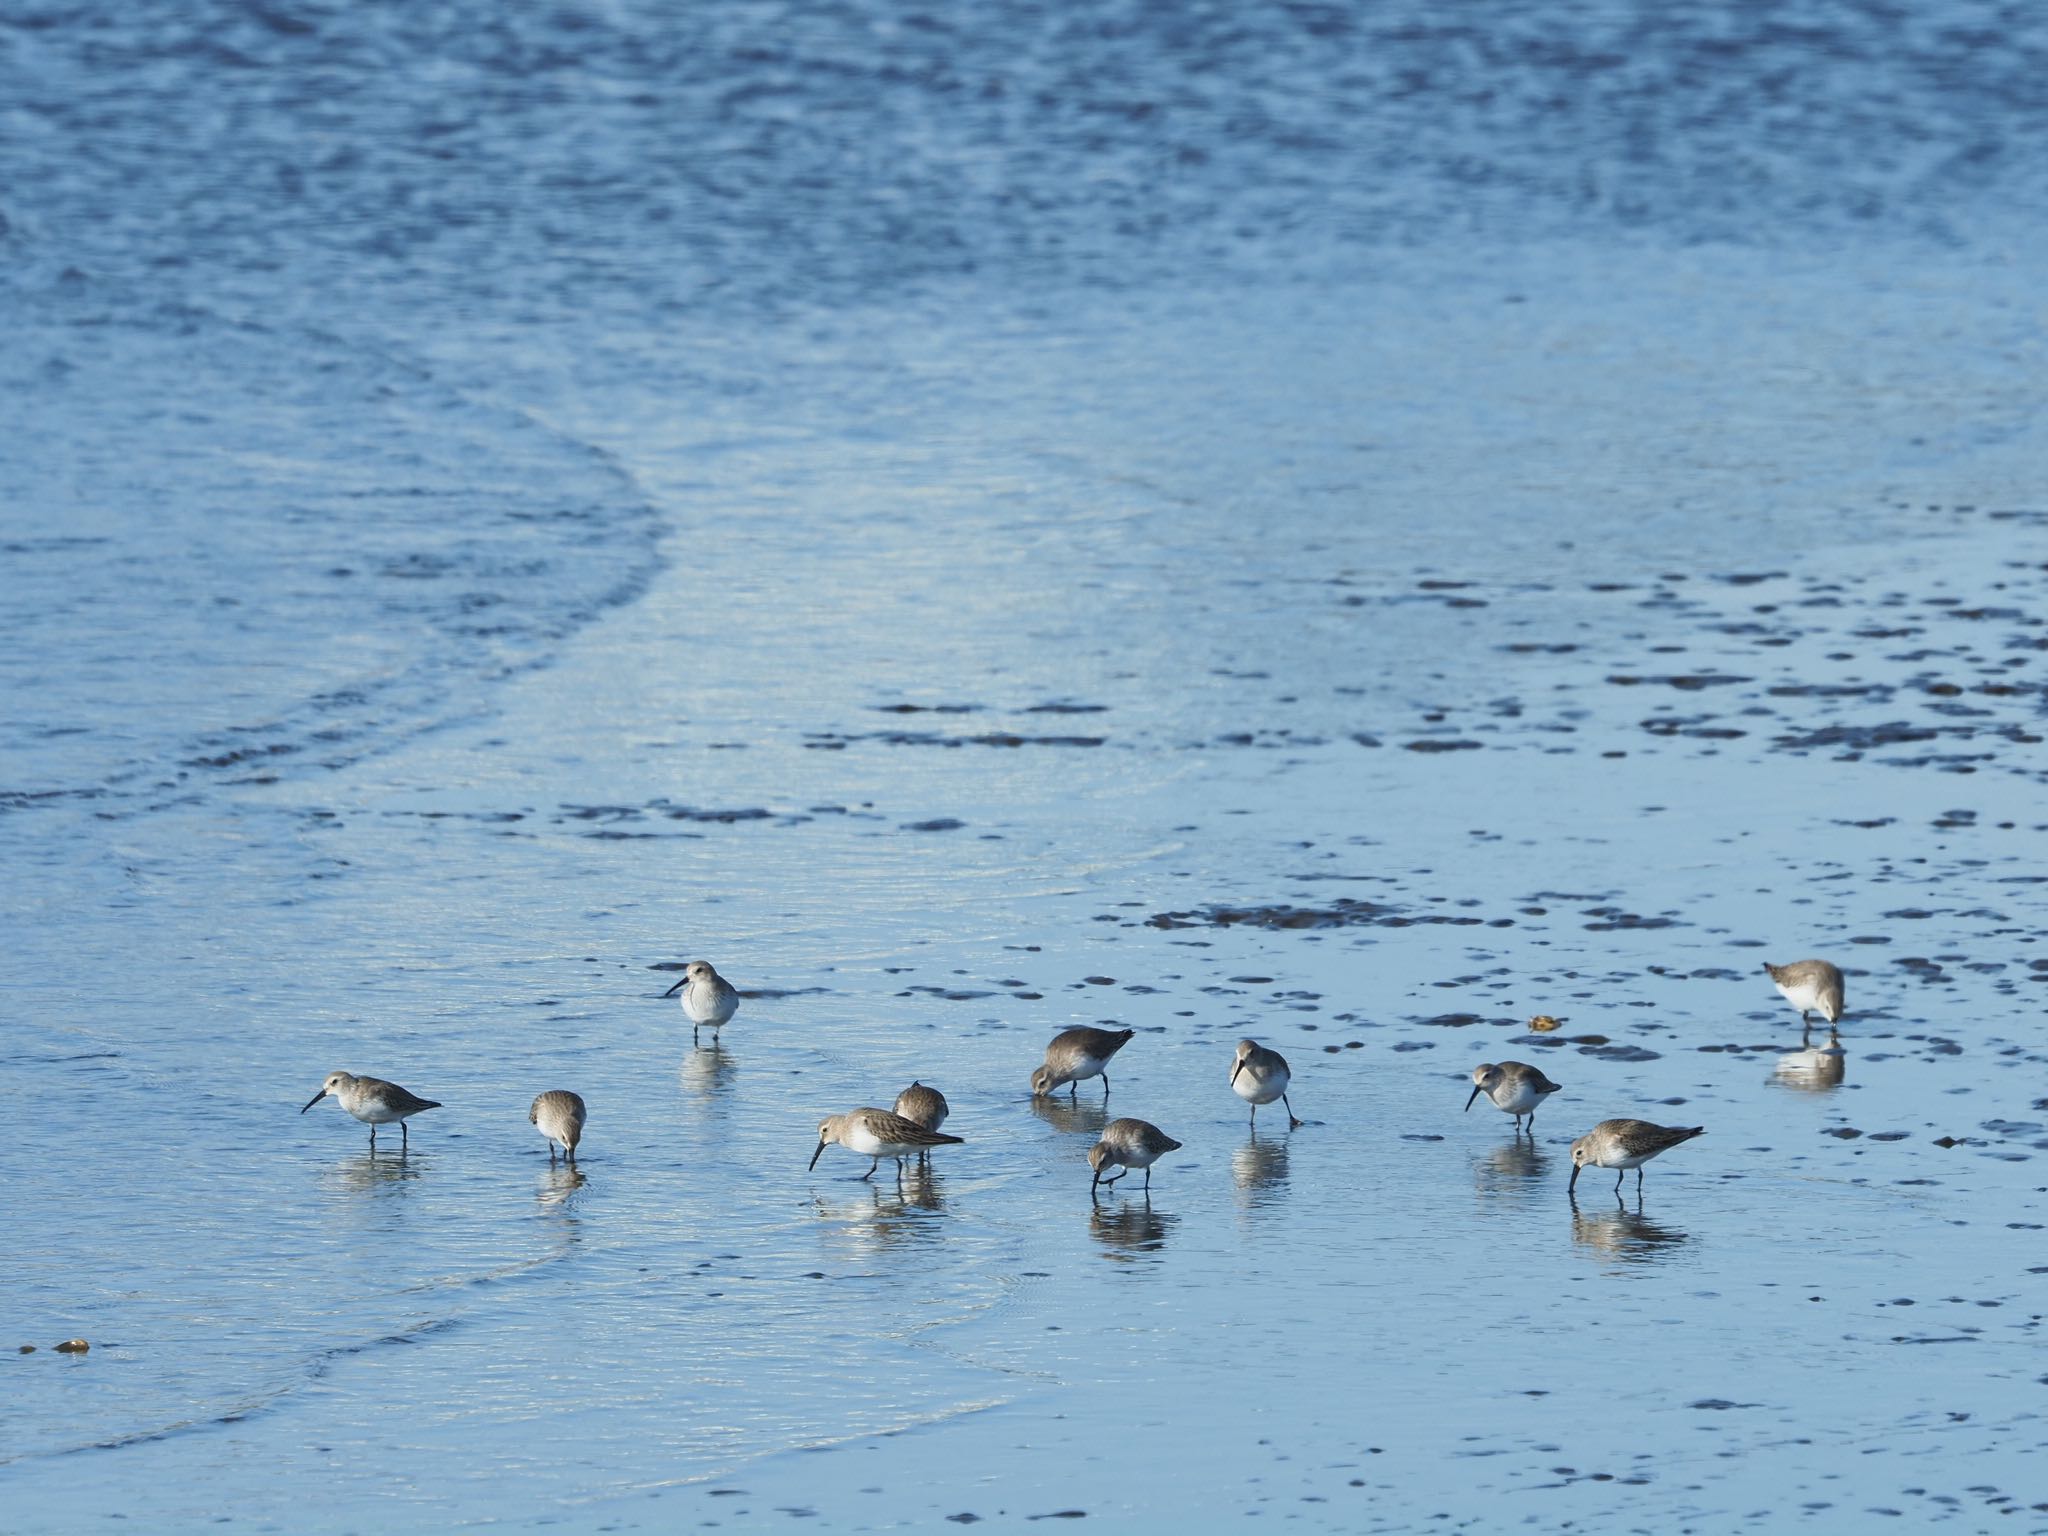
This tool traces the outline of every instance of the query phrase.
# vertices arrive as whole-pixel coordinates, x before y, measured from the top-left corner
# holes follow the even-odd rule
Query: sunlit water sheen
[[[1992,7],[1735,9],[1711,20],[1474,10],[1005,10],[963,22],[862,6],[411,10],[45,6],[0,30],[9,165],[0,200],[1,1099],[14,1132],[5,1253],[0,1458],[9,1529],[449,1525],[928,1527],[1075,1512],[1131,1530],[1261,1517],[1326,1529],[1547,1528],[2043,1528],[2039,1037],[2044,589],[2038,19]],[[1108,1100],[1187,1144],[1093,1204],[1085,1158],[1104,1104],[1026,1098],[1045,1040],[1075,1022],[1133,1028]],[[943,1090],[962,1138],[901,1183],[835,1151],[804,1173],[823,1115],[892,1098],[915,1077]],[[1571,1136],[1619,1114],[1708,1128],[1614,1197],[1604,1175],[1565,1198]],[[431,1099],[404,1159],[329,1102],[295,1114],[331,1069],[387,1076]],[[1808,1049],[1761,966],[1817,954],[1849,973],[1840,1055]],[[1529,1143],[1468,1089],[1474,1064],[1509,1057],[1557,1079]],[[659,996],[686,958],[710,958],[745,997],[715,1047]],[[1232,1046],[1249,1034],[1289,1057],[1298,1131],[1229,1092]],[[559,1086],[590,1104],[578,1168],[551,1167],[526,1105]]]

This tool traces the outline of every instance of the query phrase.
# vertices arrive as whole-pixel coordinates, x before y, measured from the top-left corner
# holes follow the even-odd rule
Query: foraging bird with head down
[[[916,1081],[898,1095],[892,1107],[892,1112],[931,1131],[938,1131],[950,1115],[950,1107],[942,1092]],[[928,1149],[920,1154],[920,1160],[928,1164],[930,1155]]]
[[[1059,1086],[1074,1084],[1069,1096],[1078,1099],[1078,1081],[1099,1076],[1103,1079],[1105,1101],[1109,1091],[1106,1069],[1110,1060],[1134,1035],[1134,1030],[1111,1031],[1087,1026],[1077,1026],[1061,1032],[1047,1045],[1043,1064],[1032,1073],[1030,1087],[1034,1097],[1052,1094]]]
[[[902,1177],[902,1160],[939,1145],[961,1143],[963,1138],[930,1129],[892,1111],[865,1106],[841,1115],[828,1116],[820,1125],[818,1145],[808,1166],[813,1170],[827,1145],[838,1144],[857,1154],[871,1156],[871,1167],[862,1179],[871,1179],[884,1156],[896,1159],[898,1179]]]
[[[529,1120],[549,1142],[550,1163],[554,1164],[556,1144],[561,1146],[568,1162],[573,1164],[587,1118],[586,1106],[580,1095],[570,1091],[557,1089],[544,1092],[536,1097],[530,1108]]]
[[[1108,1123],[1103,1129],[1100,1140],[1089,1150],[1088,1161],[1094,1173],[1091,1196],[1102,1186],[1123,1178],[1130,1169],[1145,1169],[1145,1191],[1149,1193],[1150,1167],[1164,1154],[1182,1147],[1183,1143],[1168,1136],[1155,1125],[1137,1118],[1119,1118]],[[1126,1171],[1104,1179],[1103,1169],[1116,1165]]]
[[[1638,1189],[1641,1193],[1644,1163],[1666,1151],[1704,1133],[1704,1127],[1683,1128],[1661,1126],[1640,1120],[1623,1118],[1604,1121],[1571,1143],[1573,1169],[1567,1193],[1572,1194],[1581,1170],[1588,1165],[1619,1170],[1615,1189],[1618,1195],[1626,1170],[1633,1167],[1638,1173]]]
[[[1833,1031],[1844,1011],[1845,987],[1842,972],[1832,963],[1816,959],[1806,959],[1779,966],[1765,961],[1764,968],[1782,995],[1801,1012],[1803,1032],[1810,1033],[1812,1012],[1819,1012]]]

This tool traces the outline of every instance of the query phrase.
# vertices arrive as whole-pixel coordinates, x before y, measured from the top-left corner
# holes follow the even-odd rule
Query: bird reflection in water
[[[928,1163],[906,1161],[898,1188],[898,1194],[903,1204],[930,1212],[941,1212],[944,1208],[943,1181]]]
[[[1518,1139],[1508,1143],[1496,1145],[1473,1162],[1476,1187],[1482,1197],[1506,1195],[1519,1197],[1528,1193],[1534,1183],[1544,1177],[1554,1159],[1542,1150],[1533,1139]]]
[[[684,1095],[708,1104],[716,1102],[724,1089],[728,1087],[736,1065],[732,1055],[718,1044],[715,1035],[710,1045],[693,1047],[681,1060],[678,1071],[679,1084]]]
[[[1148,1200],[1139,1196],[1093,1201],[1090,1230],[1103,1247],[1105,1257],[1116,1262],[1127,1263],[1136,1261],[1143,1255],[1160,1251],[1180,1217],[1155,1211]]]
[[[1596,1203],[1590,1211],[1582,1211],[1574,1197],[1571,1201],[1574,1241],[1611,1258],[1631,1263],[1653,1262],[1668,1255],[1671,1250],[1690,1240],[1684,1231],[1649,1219],[1642,1214],[1640,1203],[1633,1212],[1617,1197],[1616,1209],[1606,1211]]]
[[[1781,1086],[1803,1092],[1826,1092],[1841,1085],[1845,1075],[1846,1053],[1836,1036],[1831,1035],[1825,1046],[1813,1046],[1780,1055],[1775,1066],[1774,1080]]]
[[[862,1187],[862,1194],[832,1203],[821,1197],[814,1200],[817,1216],[832,1227],[832,1237],[842,1240],[858,1256],[870,1257],[917,1244],[937,1242],[943,1235],[945,1224],[933,1218],[944,1212],[943,1180],[935,1173],[906,1166],[900,1188],[880,1181]]]
[[[1251,1208],[1271,1203],[1285,1187],[1289,1170],[1289,1148],[1286,1140],[1270,1137],[1262,1140],[1255,1134],[1232,1152],[1231,1165],[1240,1207]]]
[[[544,1210],[560,1206],[587,1182],[587,1176],[575,1165],[566,1163],[558,1167],[551,1165],[542,1176],[537,1191],[537,1203]]]
[[[1086,1135],[1092,1138],[1100,1135],[1109,1117],[1105,1104],[1101,1100],[1076,1102],[1064,1097],[1034,1096],[1030,1101],[1031,1112],[1062,1133]]]
[[[409,1154],[402,1152],[370,1151],[337,1164],[325,1177],[327,1183],[350,1193],[369,1194],[394,1192],[408,1182],[418,1178],[433,1162],[430,1154]]]

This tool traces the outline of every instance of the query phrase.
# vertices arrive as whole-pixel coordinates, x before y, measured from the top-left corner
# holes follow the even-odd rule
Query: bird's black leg
[[[871,1163],[871,1167],[868,1174],[862,1176],[862,1180],[866,1181],[871,1179],[877,1170],[879,1165],[879,1157],[876,1157]]]
[[[1110,1085],[1106,1073],[1101,1074],[1104,1086],[1104,1092],[1103,1096],[1105,1104],[1110,1092]]]
[[[1643,1176],[1644,1170],[1640,1165],[1636,1170],[1638,1174],[1638,1186],[1639,1200],[1642,1192]]]
[[[1626,1170],[1622,1169],[1617,1171],[1617,1181],[1615,1189],[1618,1194],[1625,1179]]]
[[[1144,1191],[1149,1195],[1149,1187],[1150,1167],[1148,1165],[1145,1171]]]
[[[1255,1132],[1256,1123],[1256,1110],[1258,1106],[1255,1103],[1250,1106],[1251,1111],[1250,1116],[1250,1124]]]
[[[1288,1115],[1290,1122],[1290,1128],[1298,1128],[1304,1123],[1292,1114],[1291,1104],[1283,1092],[1282,1099],[1283,1105]]]
[[[376,1128],[373,1123],[370,1128],[370,1146],[373,1154],[376,1146]]]
[[[407,1128],[405,1121],[400,1119],[402,1143],[402,1156],[409,1148],[409,1140]]]
[[[1078,1103],[1078,1078],[1070,1084],[1070,1101]]]

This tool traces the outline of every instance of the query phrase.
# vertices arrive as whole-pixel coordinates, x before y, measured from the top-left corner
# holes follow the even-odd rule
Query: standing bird
[[[1290,1067],[1282,1055],[1248,1038],[1238,1042],[1229,1084],[1237,1095],[1251,1104],[1251,1122],[1255,1128],[1257,1106],[1280,1100],[1289,1116],[1290,1128],[1299,1128],[1303,1123],[1293,1114],[1285,1093],[1291,1078]]]
[[[699,1029],[709,1027],[716,1041],[718,1031],[732,1018],[739,1004],[738,992],[707,962],[693,961],[685,966],[683,976],[663,994],[664,998],[680,991],[680,1005],[693,1026],[693,1045],[697,1042]]]
[[[945,1097],[937,1090],[916,1081],[896,1097],[892,1112],[930,1131],[938,1131],[950,1114],[950,1109]],[[929,1162],[929,1150],[921,1153],[921,1161]]]
[[[1104,1126],[1101,1138],[1089,1151],[1088,1162],[1094,1173],[1090,1196],[1104,1183],[1113,1183],[1126,1175],[1120,1173],[1106,1180],[1101,1175],[1106,1166],[1117,1165],[1127,1170],[1141,1168],[1145,1170],[1145,1191],[1149,1193],[1150,1166],[1161,1156],[1184,1145],[1148,1122],[1134,1118],[1119,1118]]]
[[[1078,1081],[1098,1076],[1103,1079],[1105,1101],[1110,1090],[1105,1068],[1109,1061],[1134,1035],[1134,1030],[1111,1031],[1085,1026],[1079,1026],[1060,1032],[1046,1047],[1044,1063],[1031,1075],[1030,1086],[1033,1097],[1052,1094],[1059,1086],[1073,1084],[1070,1097],[1078,1099]]]
[[[1537,1068],[1520,1062],[1506,1061],[1499,1064],[1480,1064],[1471,1074],[1474,1086],[1465,1108],[1467,1113],[1480,1094],[1484,1092],[1497,1108],[1515,1117],[1515,1130],[1520,1131],[1524,1114],[1528,1116],[1530,1134],[1533,1140],[1533,1113],[1544,1098],[1560,1089],[1561,1085],[1552,1082]]]
[[[900,1182],[903,1160],[937,1145],[962,1143],[963,1138],[933,1130],[892,1111],[866,1107],[824,1119],[819,1128],[819,1141],[809,1165],[812,1170],[827,1145],[837,1143],[860,1155],[868,1155],[873,1159],[869,1172],[861,1178],[871,1180],[883,1157],[895,1158]]]
[[[351,1116],[370,1126],[370,1146],[375,1150],[377,1126],[395,1121],[401,1124],[402,1152],[409,1146],[404,1120],[413,1114],[441,1106],[438,1101],[424,1100],[393,1082],[336,1071],[327,1076],[320,1091],[302,1108],[301,1115],[331,1093]]]
[[[1782,995],[1801,1012],[1803,1029],[1810,1034],[1810,1016],[1813,1011],[1820,1011],[1833,1032],[1844,1010],[1845,994],[1843,973],[1832,963],[1816,959],[1807,959],[1780,966],[1765,962],[1764,968]]]
[[[537,1096],[530,1109],[529,1119],[549,1141],[550,1164],[556,1162],[555,1144],[560,1143],[569,1163],[573,1164],[587,1116],[585,1102],[578,1094],[565,1090],[549,1090]]]
[[[1683,1128],[1662,1126],[1627,1118],[1603,1121],[1571,1144],[1573,1168],[1567,1195],[1573,1193],[1579,1173],[1585,1165],[1618,1169],[1616,1191],[1618,1195],[1626,1170],[1633,1167],[1638,1173],[1639,1196],[1642,1184],[1642,1165],[1663,1152],[1704,1133],[1704,1127]]]

